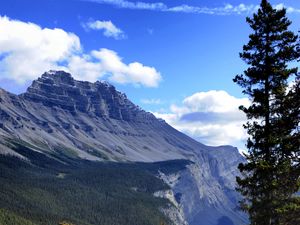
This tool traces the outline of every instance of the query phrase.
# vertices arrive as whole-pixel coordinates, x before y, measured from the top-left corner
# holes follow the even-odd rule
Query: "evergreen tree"
[[[240,109],[246,113],[248,121],[244,126],[250,136],[247,142],[248,153],[246,163],[238,165],[242,176],[237,178],[238,189],[245,198],[241,202],[242,209],[249,213],[251,225],[260,225],[297,224],[295,219],[299,219],[300,200],[294,194],[299,190],[300,182],[299,178],[300,174],[299,115],[299,79],[293,88],[288,89],[288,80],[297,76],[297,68],[289,68],[289,64],[299,58],[299,54],[297,40],[299,36],[288,30],[291,23],[286,16],[286,9],[275,10],[267,0],[262,0],[260,7],[252,18],[247,18],[247,22],[254,32],[250,35],[248,44],[243,46],[243,52],[239,55],[249,66],[242,75],[237,75],[233,80],[244,89],[243,93],[250,97],[252,104],[248,107],[241,106]]]

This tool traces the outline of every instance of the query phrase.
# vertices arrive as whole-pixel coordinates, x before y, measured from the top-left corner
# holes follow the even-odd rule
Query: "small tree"
[[[249,96],[253,103],[247,108],[241,105],[240,109],[246,113],[248,121],[244,126],[250,137],[247,142],[248,153],[246,163],[238,165],[242,176],[237,178],[238,189],[244,197],[241,206],[249,215],[251,225],[263,225],[292,224],[289,219],[300,208],[300,202],[294,195],[299,189],[300,184],[299,139],[299,97],[299,84],[288,90],[288,79],[297,76],[297,68],[289,68],[287,64],[299,58],[299,51],[297,51],[297,35],[287,29],[291,23],[287,18],[285,9],[273,9],[270,3],[266,0],[262,0],[260,7],[252,18],[247,18],[247,22],[254,32],[250,35],[248,44],[243,47],[243,51],[239,56],[250,66],[243,74],[235,76],[234,81],[244,89],[243,93]],[[295,217],[299,219],[300,215]]]

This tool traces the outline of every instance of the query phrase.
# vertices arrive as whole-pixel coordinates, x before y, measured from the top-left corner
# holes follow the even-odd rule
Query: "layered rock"
[[[78,112],[87,113],[91,116],[101,117],[129,121],[133,120],[141,122],[152,120],[156,120],[153,115],[142,110],[131,102],[128,99],[126,95],[116,90],[115,87],[106,82],[102,82],[98,81],[94,83],[74,80],[70,74],[63,71],[51,71],[43,74],[41,77],[34,81],[25,94],[21,95],[27,100],[41,103],[46,106],[51,107],[59,107],[64,110],[74,113]]]

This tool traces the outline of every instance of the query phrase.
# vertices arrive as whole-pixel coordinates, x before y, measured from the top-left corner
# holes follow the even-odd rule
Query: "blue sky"
[[[10,39],[10,42],[0,37],[0,86],[15,93],[23,92],[31,81],[40,75],[40,71],[67,67],[79,79],[95,81],[97,79],[108,80],[129,97],[133,102],[165,119],[172,125],[204,143],[213,145],[230,144],[243,148],[243,140],[246,136],[236,127],[244,120],[236,110],[236,105],[247,102],[241,94],[241,89],[232,82],[234,75],[242,72],[245,67],[238,54],[247,41],[250,30],[245,21],[245,17],[251,15],[260,1],[256,0],[164,0],[141,0],[140,2],[120,0],[2,0],[0,4],[0,35]],[[273,0],[271,4],[279,8],[282,4],[288,8],[288,16],[293,22],[291,29],[295,31],[300,30],[300,0]],[[57,49],[47,45],[49,41],[45,29],[49,29],[53,34],[53,46],[62,41],[62,45],[70,47]],[[38,52],[39,46],[49,46],[46,48],[42,47]],[[20,62],[20,70],[15,69]],[[207,114],[215,114],[207,119]],[[34,46],[33,41],[41,44]],[[37,26],[33,29],[30,24]],[[55,55],[58,51],[62,55]],[[38,58],[38,53],[42,59]]]

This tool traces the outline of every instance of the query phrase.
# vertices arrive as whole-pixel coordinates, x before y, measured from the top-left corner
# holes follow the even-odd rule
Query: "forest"
[[[14,151],[21,152],[29,161],[13,157],[0,155],[0,225],[47,225],[62,224],[89,225],[93,224],[110,225],[124,224],[133,225],[172,224],[170,220],[159,209],[170,206],[170,202],[166,199],[154,197],[153,192],[170,189],[163,181],[156,177],[159,170],[167,174],[184,169],[191,162],[184,160],[180,160],[152,163],[130,163],[96,162],[68,158],[67,156],[57,155],[48,156],[34,151],[23,145],[14,143]]]

